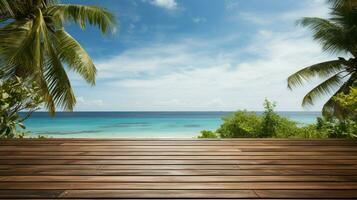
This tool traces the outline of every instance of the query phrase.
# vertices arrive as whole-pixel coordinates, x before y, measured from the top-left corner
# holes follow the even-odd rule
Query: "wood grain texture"
[[[183,199],[357,199],[357,140],[305,140],[263,139],[204,140],[162,139],[157,140],[149,139],[36,139],[12,140],[0,140],[0,199]]]

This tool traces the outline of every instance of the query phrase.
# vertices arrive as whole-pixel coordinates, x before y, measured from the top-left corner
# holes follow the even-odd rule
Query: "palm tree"
[[[339,56],[337,59],[316,64],[302,69],[288,77],[288,87],[291,89],[297,86],[301,86],[304,82],[317,77],[323,78],[324,81],[307,93],[303,99],[302,104],[304,106],[313,104],[317,98],[327,94],[332,94],[331,98],[323,105],[323,113],[326,117],[332,115],[339,116],[343,115],[343,111],[335,101],[333,97],[342,92],[345,93],[349,93],[350,87],[356,85],[357,71],[357,0],[330,0],[328,1],[331,6],[331,18],[327,19],[312,17],[307,17],[302,19],[297,23],[312,30],[314,40],[320,42],[324,51],[334,54],[342,54],[347,55],[351,58],[346,59]]]
[[[104,34],[114,30],[116,22],[114,16],[105,9],[94,6],[75,5],[67,4],[60,4],[55,0],[0,0],[0,21],[4,24],[0,29],[0,70],[4,72],[3,79],[16,76],[28,79],[36,82],[41,89],[41,94],[44,98],[46,107],[51,113],[55,112],[56,106],[66,110],[73,110],[76,100],[67,74],[67,70],[73,71],[77,73],[87,81],[91,86],[95,84],[96,69],[94,64],[90,57],[77,41],[64,30],[64,23],[69,22],[77,24],[83,29],[89,24],[98,27]]]

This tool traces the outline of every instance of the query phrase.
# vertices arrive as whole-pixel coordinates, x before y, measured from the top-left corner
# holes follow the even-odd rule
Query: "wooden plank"
[[[357,156],[352,155],[352,156],[348,155],[328,156],[313,156],[309,155],[291,156],[274,156],[270,155],[262,156],[193,156],[189,155],[181,156],[87,156],[83,155],[79,156],[19,156],[14,155],[10,156],[1,156],[0,160],[27,160],[25,159],[31,160],[35,159],[52,160],[108,160],[148,160],[152,159],[159,160],[170,160],[174,159],[179,160],[260,160],[264,159],[273,160],[280,160],[284,159],[293,160],[299,159],[308,160],[312,159],[313,160],[357,160]]]
[[[183,156],[187,155],[194,156],[221,156],[225,155],[246,156],[297,156],[301,155],[320,156],[357,156],[357,152],[321,152],[317,151],[295,152],[260,152],[261,151],[255,152],[229,151],[191,151],[152,151],[148,150],[146,151],[92,151],[26,151],[22,152],[16,151],[4,151],[0,152],[0,156],[9,156],[13,155],[22,156]]]
[[[91,169],[83,170],[60,170],[52,169],[44,170],[22,169],[17,169],[13,170],[9,170],[0,170],[0,175],[24,175],[28,174],[39,175],[101,175],[110,176],[127,175],[138,176],[155,175],[159,176],[164,175],[184,176],[188,175],[205,176],[211,175],[220,176],[236,176],[251,175],[249,176],[258,175],[262,176],[271,175],[269,176],[276,175],[337,175],[342,176],[357,175],[357,170],[335,170],[337,169],[329,170],[304,170],[299,169],[287,170],[266,170],[262,169],[254,170],[100,170],[96,169],[92,170]]]
[[[192,170],[203,169],[220,170],[218,169],[228,170],[239,169],[239,165],[0,165],[0,170],[4,170],[25,171],[30,169],[33,170],[52,170],[50,169],[59,170],[151,170],[156,170],[160,169],[165,170],[181,169]],[[351,167],[344,167],[341,164],[341,168],[346,169],[356,169]],[[336,169],[336,167],[329,166],[328,169]]]
[[[339,170],[340,169],[352,169],[356,170],[357,169],[357,165],[343,165],[345,164],[337,165],[323,165],[319,164],[315,165],[307,165],[301,164],[299,165],[237,165],[239,169],[303,169],[308,170],[312,169],[317,170],[335,169]]]
[[[335,190],[357,190],[357,182],[284,182],[284,184],[278,184],[275,182],[245,182],[223,183],[218,182],[214,183],[177,183],[173,182],[167,183],[142,183],[138,182],[134,183],[113,183],[107,182],[103,183],[97,182],[95,183],[81,182],[13,182],[0,182],[0,188],[5,190],[14,189],[37,190],[35,189],[46,190],[58,190],[56,189],[64,190],[95,190],[250,190],[254,189],[259,190],[273,190],[277,189],[282,190],[321,190],[333,188]]]
[[[4,190],[0,189],[0,198],[6,199],[7,198],[12,198],[10,199],[16,198],[14,199],[23,198],[29,199],[34,198],[42,198],[40,199],[47,198],[55,198],[61,195],[64,191],[65,190]]]
[[[239,169],[239,165],[0,165],[0,170],[27,170],[25,169],[42,170],[54,169],[61,170],[69,170],[73,169],[84,170],[91,169],[112,170],[130,170],[143,169],[141,170],[148,169],[164,169],[168,170],[173,169]],[[346,169],[356,169],[353,167],[342,167],[345,165],[341,165],[341,168]],[[336,169],[335,164],[327,168]]]
[[[0,165],[0,169],[8,169],[6,170],[15,169],[34,169],[38,170],[55,169],[60,169],[64,170],[73,169],[79,169],[83,170],[90,169],[113,170],[125,170],[133,169],[131,170],[140,169],[202,169],[262,169],[323,169],[357,169],[357,165],[349,165],[345,164],[335,165],[322,165],[318,164],[312,165],[306,165],[302,164],[296,165],[239,165],[228,165],[230,164],[225,165],[221,164],[221,165],[217,164],[205,165],[206,164],[198,165],[187,164],[169,165],[165,164],[161,165],[125,165],[127,164],[119,165],[95,165],[90,165]]]
[[[258,198],[254,191],[250,190],[228,190],[230,191],[224,190],[68,190],[59,196],[62,198],[94,198]]]
[[[126,176],[92,176],[94,175],[86,176],[70,176],[66,175],[60,176],[47,176],[43,175],[39,176],[30,175],[20,176],[18,175],[12,176],[6,175],[8,176],[0,176],[0,181],[5,182],[22,182],[35,181],[39,182],[43,181],[60,182],[109,182],[113,183],[118,182],[166,182],[184,182],[182,183],[197,182],[205,183],[212,182],[293,182],[291,181],[298,182],[357,182],[357,176],[342,176],[322,175],[318,175],[310,176],[312,175],[294,176],[293,175],[287,176],[283,176],[279,175],[273,176]]]
[[[178,164],[199,164],[197,165],[206,164],[236,164],[238,165],[243,164],[266,165],[273,165],[277,164],[281,165],[286,164],[302,164],[306,165],[311,164],[319,164],[324,165],[339,164],[344,165],[342,164],[357,165],[357,160],[305,160],[301,159],[297,160],[270,160],[266,159],[258,160],[158,160],[154,159],[148,160],[41,160],[34,159],[32,160],[0,160],[0,165],[17,165],[15,164],[24,165],[34,164],[41,165],[48,165],[69,164],[80,165],[84,164],[107,165],[123,164],[127,164],[156,165],[161,165],[165,164],[169,165]]]
[[[345,198],[351,198],[356,199],[357,195],[357,190],[337,190],[332,189],[328,190],[254,190],[257,195],[261,198],[312,198],[316,198],[320,199],[325,198],[338,198],[336,199]]]

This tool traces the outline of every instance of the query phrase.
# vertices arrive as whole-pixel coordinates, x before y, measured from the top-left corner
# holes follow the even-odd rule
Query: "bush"
[[[291,136],[294,138],[306,138],[315,139],[328,138],[328,135],[324,132],[318,130],[316,124],[310,124],[312,125],[307,125],[300,128],[299,134],[295,136]]]
[[[202,132],[201,130],[201,135],[197,137],[200,138],[218,138],[217,134],[215,132],[207,130],[203,130]]]
[[[20,138],[24,137],[24,131],[25,127],[23,123],[30,115],[33,112],[38,109],[39,106],[42,102],[42,98],[38,94],[39,88],[33,83],[25,82],[21,79],[17,77],[13,77],[15,78],[5,80],[0,78],[0,138]],[[18,113],[25,110],[27,114],[23,116]]]
[[[305,131],[298,126],[298,123],[287,118],[279,115],[274,111],[276,104],[271,102],[266,99],[263,104],[265,109],[265,110],[262,116],[262,120],[261,131],[259,135],[260,138],[269,137],[285,138],[294,137],[306,137]]]
[[[305,134],[303,129],[299,128],[297,123],[284,117],[279,116],[278,114],[274,112],[275,104],[265,100],[264,105],[265,110],[262,116],[260,116],[253,112],[241,111],[236,112],[235,114],[229,117],[222,119],[225,121],[216,132],[223,138],[266,138],[275,137],[284,138],[297,136],[302,138]]]
[[[285,117],[280,116],[274,112],[275,104],[265,100],[264,105],[265,110],[261,116],[260,116],[253,112],[243,111],[239,111],[230,116],[223,118],[223,123],[215,132],[209,131],[202,131],[199,137],[202,138],[210,138],[214,136],[218,136],[222,138],[291,138],[321,138],[332,137],[332,135],[328,133],[327,129],[324,124],[323,128],[316,125],[308,125],[300,127],[299,124]]]
[[[275,119],[275,125],[274,129],[275,131],[273,136],[272,137],[282,138],[295,137],[300,137],[298,138],[304,137],[304,135],[301,128],[300,128],[296,122],[289,119],[288,118],[277,115]]]
[[[259,117],[256,113],[252,112],[242,111],[238,111],[231,116],[223,118],[224,123],[220,126],[220,128],[216,131],[219,136],[223,138],[245,138],[258,137],[259,135],[259,130],[261,122],[261,117]]]
[[[320,131],[325,133],[328,137],[333,138],[357,138],[357,90],[356,86],[350,88],[349,92],[347,93],[342,92],[336,95],[333,99],[338,105],[340,109],[338,113],[334,116],[330,116],[326,118],[318,118],[317,123],[317,129]]]
[[[277,134],[277,130],[279,123],[279,115],[277,115],[274,111],[276,104],[268,101],[269,100],[265,99],[264,104],[265,111],[264,111],[262,120],[261,129],[259,136],[260,137],[275,137]]]
[[[357,121],[357,88],[356,86],[354,87],[350,87],[350,89],[349,93],[345,94],[346,93],[342,92],[338,94],[334,97],[333,98],[334,101],[339,104],[339,105],[342,109],[342,113],[341,114],[343,119],[349,119],[355,121]]]
[[[319,132],[323,133],[328,136],[326,137],[333,138],[356,138],[357,136],[357,125],[356,121],[349,119],[345,119],[343,120],[335,118],[318,118],[317,121],[316,128]]]

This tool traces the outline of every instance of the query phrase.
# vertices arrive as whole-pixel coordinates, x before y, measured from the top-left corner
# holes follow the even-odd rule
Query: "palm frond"
[[[33,21],[23,20],[18,20],[13,22],[12,22],[0,29],[0,39],[1,37],[0,44],[0,68],[2,68],[2,71],[6,71],[3,69],[6,68],[7,62],[9,62],[10,58],[14,56],[15,52],[18,51],[20,46],[25,45],[23,44],[26,40],[30,40],[28,38],[31,33],[31,29],[33,25]],[[10,70],[14,71],[14,68]]]
[[[0,18],[1,20],[14,19],[19,19],[27,16],[34,13],[34,9],[35,10],[33,6],[35,2],[36,1],[30,0],[0,0],[2,1],[1,4],[0,14]]]
[[[46,63],[44,63],[45,72],[44,73],[44,77],[47,83],[48,90],[56,106],[68,111],[72,111],[74,106],[76,102],[74,93],[71,86],[70,81],[64,68],[58,56],[57,50],[52,46],[52,41],[50,36],[49,31],[45,30],[44,33],[44,47],[47,54],[46,59],[47,57]],[[50,110],[51,113],[54,114],[55,110]]]
[[[313,37],[316,41],[320,42],[324,51],[334,53],[347,53],[355,49],[355,47],[351,40],[355,40],[350,37],[350,32],[346,29],[339,25],[328,20],[314,17],[307,17],[302,19],[297,22],[298,24],[311,29],[313,33]]]
[[[87,22],[91,25],[97,26],[101,29],[102,33],[106,33],[110,30],[115,33],[116,20],[114,15],[105,9],[94,6],[75,5],[67,4],[58,4],[56,5],[52,5],[47,8],[45,13],[56,18],[62,19],[63,22],[70,21],[68,22],[73,22],[79,25],[83,29],[85,29]]]
[[[46,80],[41,76],[37,78],[36,82],[41,89],[40,92],[45,104],[44,105],[44,106],[49,112],[52,116],[54,114],[56,110],[56,106],[51,94],[50,93],[49,89],[48,91],[48,86]]]
[[[14,14],[7,0],[0,0],[0,19],[2,19],[7,15],[14,16]]]
[[[66,63],[68,67],[76,72],[80,75],[89,83],[93,85],[95,84],[96,69],[94,64],[92,60],[85,50],[81,47],[79,43],[67,33],[63,30],[59,30],[55,32],[55,37],[54,41],[55,49],[57,50],[59,57],[62,62]]]
[[[304,68],[293,74],[288,77],[288,88],[291,89],[294,87],[303,85],[303,82],[308,80],[314,77],[318,77],[325,78],[331,76],[331,75],[339,72],[344,69],[343,62],[342,60],[330,60],[332,61],[328,61],[320,63]]]
[[[50,91],[46,80],[44,76],[44,71],[43,67],[45,64],[45,58],[46,54],[45,47],[46,47],[45,43],[47,42],[46,35],[46,26],[42,15],[41,15],[37,17],[40,22],[39,28],[37,31],[40,36],[41,40],[40,45],[40,58],[39,62],[40,64],[39,68],[35,71],[32,72],[36,74],[33,75],[31,79],[39,83],[40,92],[42,93],[42,97],[44,98],[45,106],[50,112],[52,115],[55,111],[56,107],[55,102],[52,95]]]
[[[313,105],[315,100],[320,97],[324,95],[329,94],[338,86],[340,86],[342,82],[342,78],[339,73],[329,78],[314,88],[309,92],[307,93],[303,99],[302,104],[302,106]]]
[[[41,52],[41,42],[42,38],[41,33],[41,28],[43,21],[41,10],[38,9],[36,13],[36,18],[35,18],[24,26],[29,26],[30,30],[26,31],[26,30],[22,28],[23,38],[15,38],[14,36],[7,34],[7,38],[4,38],[0,44],[0,52],[5,54],[4,59],[5,66],[3,67],[6,69],[12,70],[14,74],[18,75],[21,77],[30,77],[35,76],[41,73],[41,59],[42,61]],[[12,46],[16,48],[11,48],[11,42],[19,44],[18,46]],[[18,42],[13,40],[23,39]]]
[[[334,5],[332,10],[331,8],[331,16],[330,21],[331,21],[344,27],[346,31],[350,34],[356,31],[352,31],[351,28],[353,29],[353,27],[357,25],[357,1],[355,0],[344,0],[344,1],[335,6]],[[352,39],[354,38],[349,38]]]
[[[357,1],[355,0],[327,0],[327,3],[330,4],[333,9],[340,8],[340,7],[344,7],[344,6],[352,8],[357,6]]]
[[[327,1],[333,8],[340,7],[347,1],[345,0],[327,0]]]

